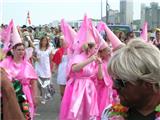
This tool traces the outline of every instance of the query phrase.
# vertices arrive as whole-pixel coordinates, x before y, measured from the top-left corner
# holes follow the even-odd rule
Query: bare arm
[[[80,63],[74,64],[72,67],[72,71],[74,72],[78,72],[79,71],[88,64],[96,60],[98,58],[96,57],[98,56],[94,55],[92,56],[86,60]]]
[[[101,62],[98,66],[98,79],[101,80],[103,79],[102,69],[102,65]]]
[[[12,120],[10,119],[14,120],[12,119],[17,120],[25,120],[25,119],[18,103],[14,89],[11,82],[10,81],[7,75],[7,74],[4,69],[0,68],[0,72],[1,78],[0,76],[1,89],[2,87],[1,91],[3,96],[3,98],[1,102],[3,103],[3,108],[2,110],[4,115],[3,118],[5,120]]]

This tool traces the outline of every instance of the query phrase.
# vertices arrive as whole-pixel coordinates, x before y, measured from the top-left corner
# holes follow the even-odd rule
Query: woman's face
[[[25,49],[23,45],[19,45],[21,46],[17,46],[14,50],[13,48],[13,53],[14,57],[18,58],[23,59],[23,58],[25,54]]]
[[[92,43],[91,45],[89,42],[88,46],[89,48],[88,49],[88,53],[89,55],[93,55],[96,51],[96,49],[95,44]]]
[[[159,40],[160,40],[160,31],[158,32],[156,32],[156,39]]]
[[[134,107],[138,109],[143,108],[146,104],[151,96],[153,95],[153,91],[152,88],[154,88],[150,85],[146,85],[149,84],[142,81],[138,82],[137,82],[134,84],[131,83],[120,79],[115,80],[114,78],[113,90],[114,89],[116,89],[118,94],[119,94],[120,101],[122,105],[130,107]]]
[[[42,39],[42,47],[46,47],[48,42],[47,38],[43,38],[45,39]]]
[[[111,49],[108,47],[104,49],[99,51],[99,53],[102,59],[108,59],[111,55]]]

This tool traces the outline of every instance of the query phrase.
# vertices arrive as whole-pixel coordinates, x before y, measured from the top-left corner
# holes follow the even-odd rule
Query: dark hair
[[[46,51],[48,49],[49,45],[49,44],[48,40],[46,36],[44,36],[40,39],[39,46],[41,50],[42,46],[42,42],[45,38],[47,40]]]
[[[24,25],[20,28],[26,28],[28,26]]]
[[[25,45],[22,43],[18,43],[16,44],[11,48],[14,49],[15,49],[19,46],[23,46],[25,49]],[[6,55],[6,56],[10,56],[13,57],[13,55],[11,51],[12,50],[9,50]]]
[[[160,50],[160,44],[159,44],[157,45],[156,45],[159,50]]]
[[[13,55],[10,49],[6,54],[6,56],[9,56],[13,57]]]
[[[59,36],[56,36],[54,39],[55,44],[56,48],[60,48],[61,47],[60,43],[60,39]]]
[[[24,47],[26,46],[22,43],[18,43],[16,44],[11,48],[15,49],[19,46],[24,46]]]
[[[155,34],[156,32],[156,36],[160,31],[158,30],[156,30]]]

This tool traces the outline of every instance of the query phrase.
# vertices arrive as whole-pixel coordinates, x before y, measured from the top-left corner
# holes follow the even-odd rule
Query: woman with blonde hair
[[[70,69],[66,69],[68,70],[68,81],[67,81],[65,90],[63,98],[61,104],[60,114],[59,119],[62,120],[85,120],[96,119],[99,113],[98,108],[97,97],[97,93],[95,85],[95,79],[98,77],[96,67],[97,69],[97,62],[101,63],[100,62],[100,59],[96,53],[96,47],[95,40],[92,35],[90,29],[87,25],[88,20],[86,19],[85,19],[77,35],[77,39],[80,44],[77,49],[78,52],[75,53],[78,53],[71,58],[73,59],[70,59],[69,64]]]
[[[57,79],[57,84],[59,85],[60,89],[61,99],[63,96],[64,92],[67,79],[67,74],[66,76],[67,71],[66,73],[67,67],[68,59],[66,47],[66,44],[63,36],[60,36],[60,46],[61,46],[56,52],[53,58],[55,60],[57,60],[52,64],[56,64],[54,65],[55,67],[53,68],[54,70],[58,68]]]

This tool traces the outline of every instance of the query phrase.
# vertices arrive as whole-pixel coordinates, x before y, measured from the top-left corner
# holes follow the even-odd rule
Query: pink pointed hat
[[[61,21],[61,29],[66,41],[70,44],[72,44],[75,38],[75,37],[77,34],[71,27],[63,18]]]
[[[67,42],[68,48],[69,51],[67,52],[72,52],[72,48],[73,46],[74,40],[77,34],[71,27],[63,18],[61,21],[61,29],[64,36],[65,41]]]
[[[140,36],[144,41],[145,42],[149,41],[148,40],[148,23],[145,21],[143,25],[143,28]]]
[[[1,32],[1,36],[2,42],[4,42],[5,43],[10,41],[10,38],[11,30],[13,26],[13,20],[11,20],[7,28],[5,29]]]
[[[3,49],[3,53],[4,51],[6,53],[9,49],[10,42],[11,36],[11,31],[13,27],[13,20],[11,20],[7,28],[1,32],[1,39],[4,45]]]
[[[101,43],[99,50],[102,50],[108,47],[109,47],[109,46],[105,40],[103,39],[102,38]]]
[[[108,45],[100,34],[99,32],[100,31],[96,29],[93,25],[94,24],[90,24],[91,28],[90,26],[91,30],[92,33],[97,46],[97,50],[101,50],[107,47],[110,47]],[[91,22],[90,21],[90,23],[91,23]]]
[[[101,28],[102,30],[102,28],[106,31],[108,39],[109,39],[112,45],[113,51],[114,51],[125,45],[125,44],[121,42],[118,38],[108,27],[104,22],[100,22],[99,24]]]
[[[94,42],[93,39],[94,38],[90,35],[91,33],[89,30],[89,23],[87,15],[85,15],[83,21],[79,30],[76,37],[75,36],[75,40],[73,46],[75,53],[76,54],[81,52],[83,44],[87,43],[88,42]]]
[[[12,47],[19,43],[22,43],[22,41],[18,32],[17,28],[14,24],[13,22],[13,31],[11,39],[11,45]]]

